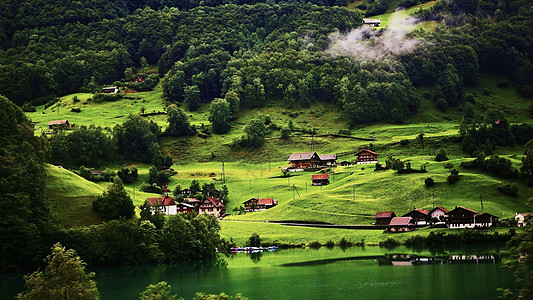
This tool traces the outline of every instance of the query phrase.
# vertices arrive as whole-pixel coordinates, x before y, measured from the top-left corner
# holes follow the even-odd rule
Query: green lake
[[[342,249],[338,247],[331,249],[323,247],[319,249],[294,249],[256,254],[238,253],[225,258],[225,262],[217,265],[202,263],[169,264],[153,266],[115,267],[95,268],[97,285],[103,299],[137,299],[146,286],[161,281],[167,281],[173,288],[173,292],[186,299],[191,299],[196,292],[217,293],[223,292],[233,296],[238,293],[253,299],[468,299],[497,299],[499,294],[497,287],[509,287],[512,283],[512,274],[501,266],[508,258],[504,252],[497,249],[466,249],[441,251],[434,253],[425,250],[417,251],[402,247],[390,250],[376,247],[357,247]],[[9,299],[21,289],[19,279],[16,283],[4,278],[0,280],[3,299]]]

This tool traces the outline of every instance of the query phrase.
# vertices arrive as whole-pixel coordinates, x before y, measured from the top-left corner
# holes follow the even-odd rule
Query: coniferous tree
[[[109,186],[107,190],[101,195],[96,198],[93,202],[92,206],[94,211],[95,211],[103,217],[109,220],[114,219],[118,219],[122,217],[129,218],[133,215],[134,211],[134,207],[133,203],[131,199],[125,190],[122,180],[117,176],[113,180],[113,184]]]

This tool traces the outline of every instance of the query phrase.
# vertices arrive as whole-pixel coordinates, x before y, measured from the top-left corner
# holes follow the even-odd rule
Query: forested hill
[[[43,104],[59,96],[80,91],[94,92],[107,85],[120,85],[125,79],[125,70],[148,64],[158,65],[165,98],[171,102],[184,102],[187,95],[199,93],[199,101],[206,102],[225,97],[242,107],[261,107],[273,99],[282,99],[287,107],[307,106],[317,101],[332,101],[342,108],[351,124],[385,121],[402,122],[406,116],[417,110],[420,98],[414,86],[436,86],[431,97],[440,109],[460,106],[464,101],[462,86],[476,84],[479,71],[503,74],[514,80],[522,96],[533,95],[533,68],[531,63],[533,44],[532,3],[526,0],[440,1],[431,9],[418,13],[419,20],[435,20],[441,24],[433,31],[418,31],[408,34],[393,27],[383,30],[358,29],[362,23],[362,13],[333,5],[328,1],[315,1],[321,5],[283,1],[243,1],[232,1],[222,6],[220,1],[67,1],[42,1],[3,1],[0,5],[0,22],[5,30],[0,35],[0,93],[19,105],[24,103]]]

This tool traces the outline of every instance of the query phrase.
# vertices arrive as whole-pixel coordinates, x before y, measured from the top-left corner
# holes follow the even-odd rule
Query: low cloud
[[[419,45],[420,41],[415,38],[410,38],[406,37],[407,34],[418,20],[415,18],[407,16],[401,12],[397,12],[392,16],[388,26],[385,30],[381,31],[375,30],[367,25],[354,29],[346,34],[335,32],[329,35],[330,45],[326,52],[334,57],[349,57],[355,60],[365,61],[370,60],[380,60],[391,55],[398,55],[411,52]]]

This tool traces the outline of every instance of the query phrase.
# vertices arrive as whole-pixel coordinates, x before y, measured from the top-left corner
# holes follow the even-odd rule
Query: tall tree
[[[93,209],[103,217],[109,220],[114,219],[118,219],[122,217],[129,218],[133,215],[134,211],[134,207],[133,203],[131,199],[125,190],[123,183],[119,177],[115,176],[112,183],[104,193],[96,198],[93,202]]]
[[[191,126],[184,112],[179,108],[175,105],[170,105],[167,110],[168,112],[168,120],[169,125],[166,130],[166,132],[168,135],[176,137],[181,136],[188,136],[194,134],[194,130]]]
[[[211,104],[209,119],[212,125],[213,131],[215,133],[225,133],[229,131],[231,127],[229,121],[232,117],[230,107],[227,101],[223,99],[215,99]]]
[[[96,286],[96,282],[92,279],[95,273],[88,273],[84,270],[86,265],[73,249],[66,250],[61,244],[57,243],[52,248],[52,253],[46,257],[45,261],[47,264],[43,271],[38,270],[31,274],[24,277],[25,281],[26,289],[17,295],[18,299],[38,300],[45,299],[99,299],[99,293]]]

